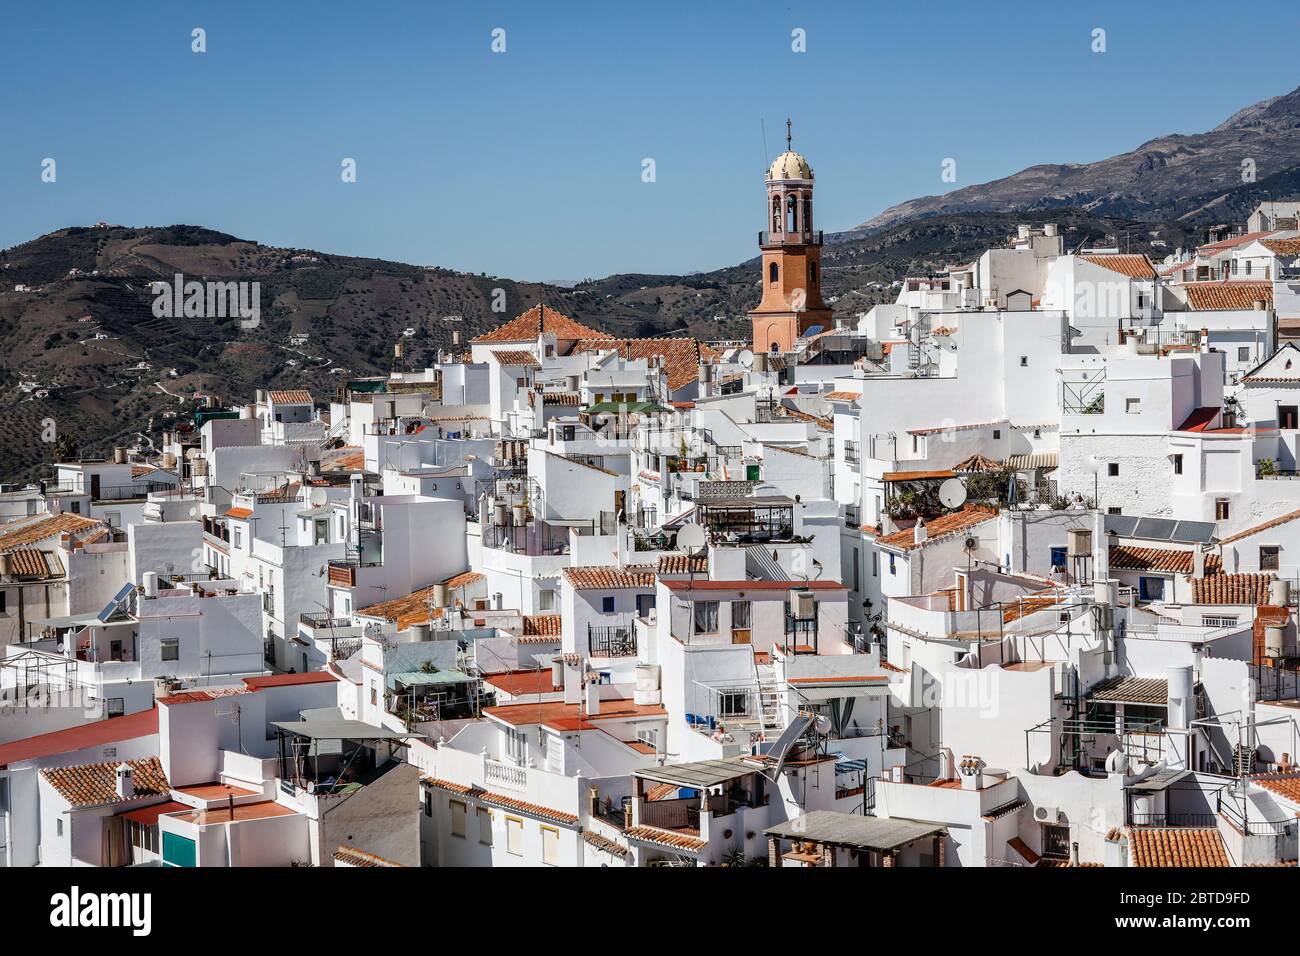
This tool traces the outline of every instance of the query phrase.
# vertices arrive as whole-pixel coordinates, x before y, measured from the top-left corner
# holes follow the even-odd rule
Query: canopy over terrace
[[[884,852],[893,851],[917,840],[945,833],[944,826],[902,818],[880,818],[823,810],[812,812],[769,828],[764,832],[769,836],[788,840],[809,841],[832,846]]]
[[[418,733],[397,730],[343,717],[341,711],[326,709],[308,713],[304,720],[272,722],[279,739],[280,778],[305,789],[309,787],[314,792],[347,792],[365,785],[372,776],[394,758],[394,752],[410,738],[424,736]]]
[[[742,542],[756,542],[789,539],[794,533],[794,499],[782,496],[737,497],[697,501],[697,513],[699,522],[715,535],[734,537]]]

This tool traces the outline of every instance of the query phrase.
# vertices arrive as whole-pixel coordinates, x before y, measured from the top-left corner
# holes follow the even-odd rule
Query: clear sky
[[[1294,4],[1261,0],[1240,17],[1220,3],[880,2],[518,2],[180,2],[172,0],[8,4],[0,39],[0,247],[62,227],[103,220],[128,225],[199,224],[262,242],[536,279],[577,279],[619,272],[687,272],[732,264],[756,253],[755,233],[764,226],[762,170],[783,143],[786,115],[794,119],[795,144],[816,170],[819,225],[828,231],[852,227],[896,201],[955,188],[939,180],[943,158],[957,159],[957,187],[998,177],[1035,163],[1089,161],[1122,152],[1165,132],[1202,132],[1249,103],[1296,88],[1300,79],[1279,38],[1296,36],[1300,15]],[[206,29],[207,53],[191,52],[194,27]],[[357,182],[341,181],[342,159],[356,159]],[[56,159],[57,182],[41,182],[41,162]],[[1106,53],[1092,53],[1092,30],[1106,29]],[[493,28],[505,29],[506,52],[491,52]],[[806,53],[791,51],[795,28],[806,30]],[[656,182],[641,181],[644,158],[655,160]]]

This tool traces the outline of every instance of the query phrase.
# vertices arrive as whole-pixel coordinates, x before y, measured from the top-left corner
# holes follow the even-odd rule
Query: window
[[[733,629],[747,629],[751,628],[752,614],[752,603],[749,601],[733,601],[731,604],[731,611],[732,617],[731,624]]]
[[[1278,405],[1278,425],[1279,429],[1293,430],[1297,429],[1300,425],[1297,420],[1297,405]]]
[[[1173,455],[1172,459],[1173,463],[1173,472],[1175,475],[1179,475],[1183,474],[1183,455],[1180,453]]]
[[[874,551],[872,553],[872,577],[879,577],[879,553]]]
[[[748,713],[748,692],[743,689],[720,691],[718,697],[718,713],[720,717],[732,717],[743,716]]]
[[[808,275],[809,285],[815,285],[817,282],[817,264],[814,262],[810,262],[808,266]]]
[[[1028,367],[1028,356],[1022,355],[1020,358],[1020,367]]]
[[[493,843],[492,822],[492,814],[490,809],[481,807],[477,810],[478,824],[478,831],[479,843],[490,847]]]
[[[233,529],[233,546],[238,550],[241,546],[241,529],[237,527]]]
[[[372,682],[370,689],[370,702],[371,706],[377,706],[377,685]]]
[[[861,590],[860,575],[860,554],[856,547],[853,551],[852,589],[855,591]]]
[[[1143,576],[1139,580],[1139,599],[1143,601],[1163,601],[1165,581],[1163,577]]]
[[[1109,477],[1118,477],[1120,473],[1119,464],[1115,462],[1111,462],[1107,464],[1107,473]]]
[[[992,436],[994,440],[1000,440],[1001,436],[1001,429],[994,429],[993,432],[993,436]]]
[[[889,575],[896,575],[896,556],[892,552],[889,556]]]
[[[1122,508],[1117,506],[1107,507],[1107,513],[1113,515],[1118,515],[1122,514]]]
[[[1067,547],[1051,547],[1050,552],[1051,569],[1056,570],[1064,570],[1067,566]]]
[[[450,800],[449,803],[451,820],[450,825],[451,836],[463,838],[466,832],[467,803],[457,800]]]
[[[115,697],[107,699],[107,717],[111,718],[123,716],[125,712],[124,707],[124,698],[120,697]]]
[[[1260,546],[1259,551],[1259,565],[1260,571],[1279,571],[1280,551],[1279,546]]]
[[[694,634],[709,634],[716,633],[718,629],[718,601],[698,601],[693,604],[694,612]]]
[[[523,856],[523,819],[512,817],[506,817],[506,849],[508,853],[518,856]]]
[[[160,659],[163,661],[175,661],[179,660],[179,638],[163,638],[160,643]]]
[[[559,862],[559,831],[552,827],[540,826],[542,842],[542,862],[547,865],[557,866]]]
[[[56,836],[62,837],[63,833],[63,820],[61,816],[56,819]]]
[[[1250,359],[1250,350],[1248,346],[1243,346],[1237,348],[1237,358],[1239,362],[1244,363],[1248,362]]]
[[[0,614],[6,614],[6,608],[7,592],[3,590],[0,590]]]
[[[1231,627],[1236,625],[1238,621],[1237,616],[1213,616],[1207,615],[1202,617],[1202,625],[1208,627]]]
[[[1215,502],[1215,520],[1219,521],[1228,520],[1230,513],[1229,500],[1222,498],[1218,498]]]
[[[778,282],[779,274],[779,268],[777,263],[774,262],[769,265],[769,281],[774,284]]]
[[[615,598],[612,596],[606,596],[602,598],[602,613],[607,614],[612,614],[615,610]]]
[[[506,728],[506,735],[507,755],[516,762],[521,762],[526,758],[527,746],[526,732],[514,728]]]
[[[539,599],[538,603],[539,609],[544,611],[553,610],[555,606],[555,591],[552,589],[542,589],[539,593]]]
[[[1141,410],[1141,403],[1139,398],[1127,398],[1125,401],[1125,409],[1127,414],[1140,414]]]
[[[432,816],[433,800],[434,798],[432,790],[425,789],[423,794],[424,798],[424,810],[425,816],[431,818]]]

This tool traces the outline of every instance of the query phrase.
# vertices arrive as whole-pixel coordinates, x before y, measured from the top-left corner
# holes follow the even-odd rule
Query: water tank
[[[1289,605],[1289,581],[1285,579],[1275,579],[1270,582],[1269,587],[1269,603],[1278,607],[1285,607]]]
[[[145,596],[151,598],[157,597],[159,589],[159,576],[157,572],[153,571],[146,571],[142,576],[143,587]]]
[[[1194,671],[1192,665],[1178,665],[1167,668],[1168,698],[1168,726],[1177,729],[1187,729],[1193,717],[1193,680]]]
[[[1280,658],[1284,656],[1284,642],[1285,624],[1277,623],[1268,623],[1265,628],[1264,643],[1265,655],[1274,658]]]
[[[433,587],[433,598],[434,606],[440,608],[448,607],[450,603],[449,594],[449,587],[445,584],[435,584]]]

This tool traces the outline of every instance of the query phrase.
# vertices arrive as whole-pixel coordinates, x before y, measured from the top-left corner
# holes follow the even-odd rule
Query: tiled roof
[[[650,826],[637,826],[626,831],[625,835],[627,839],[654,843],[676,849],[692,852],[704,849],[707,845],[707,841],[692,835]]]
[[[291,673],[243,678],[243,682],[246,687],[254,691],[273,687],[306,685],[320,683],[333,683],[338,679],[326,671],[305,671],[307,672]]]
[[[591,846],[615,856],[622,858],[628,856],[629,850],[616,842],[590,830],[583,830],[582,839]]]
[[[1250,781],[1294,803],[1300,804],[1300,774],[1293,773],[1289,774],[1274,774],[1252,777]]]
[[[1263,300],[1268,308],[1273,304],[1272,284],[1268,282],[1236,281],[1210,281],[1206,282],[1187,283],[1183,287],[1186,291],[1189,307],[1193,310],[1203,311],[1220,310],[1253,310],[1255,300]]]
[[[378,868],[387,867],[403,867],[404,864],[397,863],[350,846],[340,845],[333,854],[333,860],[355,867]]]
[[[601,701],[600,713],[580,716],[579,704],[566,704],[561,701],[537,702],[500,705],[484,708],[483,714],[517,727],[541,724],[551,729],[565,731],[599,729],[598,722],[609,720],[622,721],[666,716],[666,710],[659,704],[637,705],[629,699],[606,699]]]
[[[9,552],[9,572],[11,576],[44,579],[62,576],[64,568],[56,552],[45,552],[32,549],[19,549]]]
[[[611,338],[607,334],[590,328],[542,304],[531,308],[513,320],[474,338],[471,343],[512,342],[534,342],[542,332],[553,333],[558,340],[575,340],[591,338]]]
[[[18,739],[0,745],[0,769],[22,761],[68,753],[156,734],[158,730],[158,711],[157,707],[124,716],[87,723],[62,730]]]
[[[666,574],[708,573],[708,561],[707,556],[702,554],[690,556],[683,554],[665,554],[660,556],[658,564],[658,573]]]
[[[951,467],[953,471],[966,473],[973,472],[999,472],[1004,469],[1002,463],[977,452]]]
[[[313,400],[309,391],[302,389],[290,390],[271,391],[269,395],[271,402],[277,404],[311,404]]]
[[[1193,573],[1194,553],[1190,551],[1121,545],[1114,545],[1109,548],[1109,565],[1112,570],[1130,570],[1153,571],[1187,574]],[[1221,558],[1214,554],[1207,554],[1205,558],[1205,569],[1207,573],[1217,572],[1221,567]]]
[[[484,676],[484,682],[514,697],[524,695],[549,694],[562,689],[554,687],[550,666],[548,665],[541,669],[518,670]]]
[[[1087,698],[1093,701],[1145,704],[1166,704],[1168,699],[1168,679],[1158,678],[1144,678],[1128,676],[1117,676],[1102,680],[1091,687],[1086,694]]]
[[[1269,597],[1269,586],[1275,575],[1264,573],[1220,573],[1193,580],[1193,600],[1194,604],[1219,605],[1233,604],[1240,605],[1252,605],[1267,604]]]
[[[559,613],[545,614],[523,615],[523,636],[528,637],[535,637],[558,638],[562,633],[562,619]]]
[[[253,515],[253,510],[248,508],[240,507],[232,507],[225,512],[224,516],[240,520],[245,520],[249,518]]]
[[[824,397],[828,400],[835,402],[839,401],[846,402],[858,402],[861,398],[861,393],[850,391],[844,391],[838,390],[827,393]]]
[[[501,366],[513,366],[540,367],[541,363],[531,352],[520,350],[512,350],[508,351],[493,351],[492,355]]]
[[[1139,867],[1226,867],[1230,865],[1222,838],[1216,828],[1151,828],[1129,828],[1128,835],[1132,864]]]
[[[922,480],[934,480],[950,478],[954,477],[954,473],[949,469],[940,470],[900,471],[883,472],[881,480],[885,482],[900,482]]]
[[[469,797],[481,803],[527,814],[552,822],[573,825],[580,819],[574,814],[474,787],[455,783],[451,781],[426,776],[421,778],[424,783],[456,794]]]
[[[1276,527],[1294,520],[1300,517],[1300,510],[1296,510],[1278,516],[1260,524],[1241,531],[1222,539],[1220,543],[1226,545]]]
[[[996,519],[997,511],[968,505],[963,510],[943,515],[926,524],[927,537],[922,545],[927,544],[932,541],[956,535],[985,522]],[[878,543],[904,550],[913,550],[916,546],[914,529],[909,528],[894,532],[878,539]]]
[[[649,565],[632,565],[621,569],[611,566],[570,567],[564,569],[564,576],[576,590],[582,590],[634,588],[639,589],[653,588],[656,583],[656,572],[654,567]]]
[[[420,624],[435,620],[440,620],[443,616],[443,608],[430,608],[435,586],[430,585],[403,597],[392,599],[359,609],[354,613],[365,616],[381,618],[390,622],[395,622],[399,631],[404,630],[414,624]]]
[[[1277,255],[1286,256],[1293,256],[1300,255],[1300,237],[1292,237],[1294,238],[1274,239],[1267,239],[1261,240],[1263,245],[1272,252]]]
[[[102,521],[65,512],[60,514],[45,516],[33,521],[24,522],[17,526],[5,525],[6,530],[0,532],[0,553],[11,551],[31,545],[65,532],[76,535],[107,527]]]
[[[601,338],[597,340],[582,340],[575,344],[574,353],[614,349],[624,360],[637,360],[655,357],[661,358],[670,391],[678,391],[698,379],[702,350],[700,343],[692,338],[630,339]]]
[[[1066,596],[1053,588],[1023,597],[1013,603],[1004,603],[1002,610],[1003,623],[1008,624],[1037,612],[1066,602]]]
[[[1155,270],[1150,260],[1143,254],[1119,254],[1117,255],[1079,255],[1081,260],[1089,263],[1132,278],[1143,279],[1155,277]]]
[[[1203,254],[1207,252],[1217,252],[1229,249],[1271,235],[1275,230],[1249,232],[1238,236],[1231,237],[1212,243],[1200,245],[1197,250],[1198,254]]]
[[[487,580],[485,574],[474,571],[466,571],[452,577],[444,582],[447,587],[453,589]]]
[[[321,466],[323,470],[352,471],[364,471],[365,463],[364,450],[353,446],[344,446],[340,448],[324,451],[322,456]]]
[[[46,769],[41,771],[42,776],[74,807],[80,807],[121,802],[116,790],[116,768],[124,762],[132,768],[135,797],[166,796],[171,791],[158,757],[144,759],[124,761],[115,760],[98,763]]]

